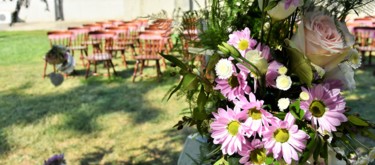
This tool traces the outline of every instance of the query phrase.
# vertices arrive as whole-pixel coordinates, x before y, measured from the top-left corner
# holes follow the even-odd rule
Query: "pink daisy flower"
[[[322,133],[326,131],[330,132],[335,131],[337,126],[341,125],[342,122],[346,122],[348,118],[344,115],[345,109],[346,104],[343,97],[340,94],[340,88],[334,88],[330,89],[332,84],[327,83],[323,84],[319,84],[309,89],[303,88],[302,87],[302,91],[308,93],[308,98],[301,102],[300,106],[305,112],[305,117],[307,120],[311,120],[313,126],[318,127],[318,131]]]
[[[298,126],[294,124],[295,119],[289,112],[283,121],[279,120],[274,120],[271,126],[267,127],[267,128],[263,133],[263,141],[265,142],[264,146],[270,154],[272,152],[275,159],[279,159],[282,158],[287,164],[291,164],[293,160],[298,161],[299,157],[297,151],[301,152],[305,149],[306,145],[305,143],[309,137],[304,131],[298,129]]]
[[[263,147],[264,145],[259,139],[255,139],[251,141],[251,144],[248,143],[244,145],[242,150],[237,153],[243,157],[238,161],[242,164],[247,165],[254,165],[265,164],[265,161],[267,157],[266,153],[266,149]]]
[[[234,72],[232,76],[229,78],[228,79],[224,79],[216,78],[215,81],[218,84],[213,88],[216,90],[220,90],[220,91],[227,99],[231,101],[240,96],[250,93],[250,88],[247,84],[246,78],[247,80],[247,76],[246,74]]]
[[[241,150],[243,145],[247,142],[243,134],[242,125],[241,121],[240,123],[240,118],[243,118],[242,113],[240,113],[240,109],[236,109],[236,108],[233,110],[229,108],[226,110],[219,108],[217,113],[213,113],[213,115],[215,119],[214,120],[210,125],[211,130],[212,132],[211,136],[214,140],[214,144],[222,144],[221,149],[223,154],[227,154],[231,155]]]
[[[241,54],[243,57],[246,50],[253,49],[253,48],[256,44],[257,43],[256,40],[252,39],[250,35],[251,33],[249,29],[249,28],[246,27],[244,30],[240,31],[235,31],[231,34],[229,36],[228,44],[233,46],[238,49],[238,50]]]
[[[260,135],[262,134],[263,128],[264,126],[268,126],[270,121],[270,120],[274,120],[273,115],[262,108],[264,101],[262,100],[257,100],[254,94],[250,92],[248,100],[245,96],[241,96],[237,99],[233,101],[236,106],[242,109],[241,113],[244,113],[245,119],[244,125],[243,126],[245,131],[245,135],[249,137],[255,135],[256,132]]]

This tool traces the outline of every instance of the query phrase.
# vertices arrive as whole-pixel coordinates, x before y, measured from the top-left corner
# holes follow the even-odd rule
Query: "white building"
[[[163,10],[168,13],[169,18],[171,18],[174,11],[181,7],[181,11],[186,11],[192,9],[197,9],[199,5],[204,6],[206,0],[61,0],[63,5],[63,13],[65,21],[102,21],[112,19],[130,20],[140,16],[145,16],[157,13]],[[48,22],[55,21],[55,0],[47,0],[49,8],[48,12],[46,9],[46,4],[40,0],[30,0],[30,4],[28,8],[23,6],[19,14],[19,18],[27,22]],[[0,22],[8,21],[10,15],[15,9],[17,0],[0,0]]]

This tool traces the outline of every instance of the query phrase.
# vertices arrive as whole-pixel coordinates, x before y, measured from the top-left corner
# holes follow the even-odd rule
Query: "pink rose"
[[[345,24],[338,21],[336,27],[335,21],[331,16],[326,15],[321,11],[314,11],[312,12],[307,12],[302,22],[299,24],[297,33],[292,37],[292,41],[295,46],[299,50],[314,64],[319,66],[328,71],[334,68],[345,59],[351,47],[354,43],[354,36],[350,34]],[[341,35],[339,31],[343,32]]]

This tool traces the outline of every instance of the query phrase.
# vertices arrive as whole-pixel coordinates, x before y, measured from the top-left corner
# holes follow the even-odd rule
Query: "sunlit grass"
[[[179,100],[172,99],[167,102],[162,99],[171,86],[180,80],[177,76],[172,78],[168,73],[173,71],[172,67],[168,69],[159,83],[154,77],[137,78],[135,83],[130,82],[135,61],[130,61],[130,67],[126,70],[121,64],[120,58],[115,60],[116,69],[121,76],[109,78],[101,76],[84,79],[84,68],[80,64],[77,57],[77,68],[79,75],[69,77],[58,87],[53,86],[48,78],[42,80],[43,62],[42,57],[49,48],[45,30],[32,32],[0,32],[0,82],[1,86],[0,93],[0,164],[40,164],[49,157],[55,154],[64,153],[68,164],[104,164],[108,163],[119,164],[176,164],[184,140],[189,131],[174,131],[173,125],[178,121],[180,110],[187,105]],[[145,75],[152,76],[156,75],[155,69],[151,67],[146,69]],[[98,71],[104,73],[105,69],[99,66]],[[48,73],[52,71],[49,65]]]

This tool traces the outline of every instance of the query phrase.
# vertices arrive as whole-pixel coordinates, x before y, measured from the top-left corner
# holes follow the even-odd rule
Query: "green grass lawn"
[[[28,165],[42,164],[43,160],[55,154],[64,153],[68,164],[176,164],[180,152],[185,138],[192,130],[175,131],[172,127],[179,120],[181,109],[188,107],[183,99],[179,100],[173,99],[167,102],[162,99],[171,86],[176,84],[179,80],[179,76],[173,76],[173,68],[166,69],[160,82],[151,77],[137,78],[136,83],[131,83],[134,61],[129,62],[129,68],[125,69],[121,64],[120,58],[115,59],[116,68],[121,76],[109,79],[101,76],[84,79],[84,69],[77,60],[77,76],[69,77],[58,87],[53,86],[48,78],[42,79],[43,62],[42,58],[49,49],[49,45],[45,31],[30,31],[28,32],[0,32],[0,164],[19,165],[17,164]],[[345,92],[347,99],[347,105],[353,108],[353,112],[358,113],[365,118],[374,122],[375,92],[375,78],[372,74],[375,67],[366,67],[356,71],[357,90]],[[151,76],[157,74],[153,68],[147,68],[145,74]],[[99,67],[99,72],[105,73],[105,68]],[[51,73],[51,68],[47,71]]]
[[[131,83],[134,61],[130,61],[129,69],[122,67],[120,58],[114,60],[119,77],[109,79],[103,76],[84,78],[84,70],[79,60],[77,66],[78,76],[68,77],[59,87],[54,87],[48,78],[42,79],[43,62],[42,58],[49,49],[49,45],[45,31],[33,31],[31,32],[0,32],[0,164],[7,164],[11,165],[20,164],[42,164],[43,160],[55,154],[64,153],[68,164],[104,164],[108,163],[119,164],[176,164],[180,152],[186,136],[191,131],[187,130],[181,131],[176,131],[171,127],[178,122],[180,110],[187,105],[181,100],[172,99],[167,102],[162,99],[171,86],[180,80],[178,76],[169,76],[173,69],[167,69],[159,83],[153,76],[157,73],[154,68],[147,68],[145,74],[151,77],[136,78],[136,83]],[[107,71],[100,65],[98,71],[102,73]],[[49,67],[47,72],[51,72],[53,67]]]

